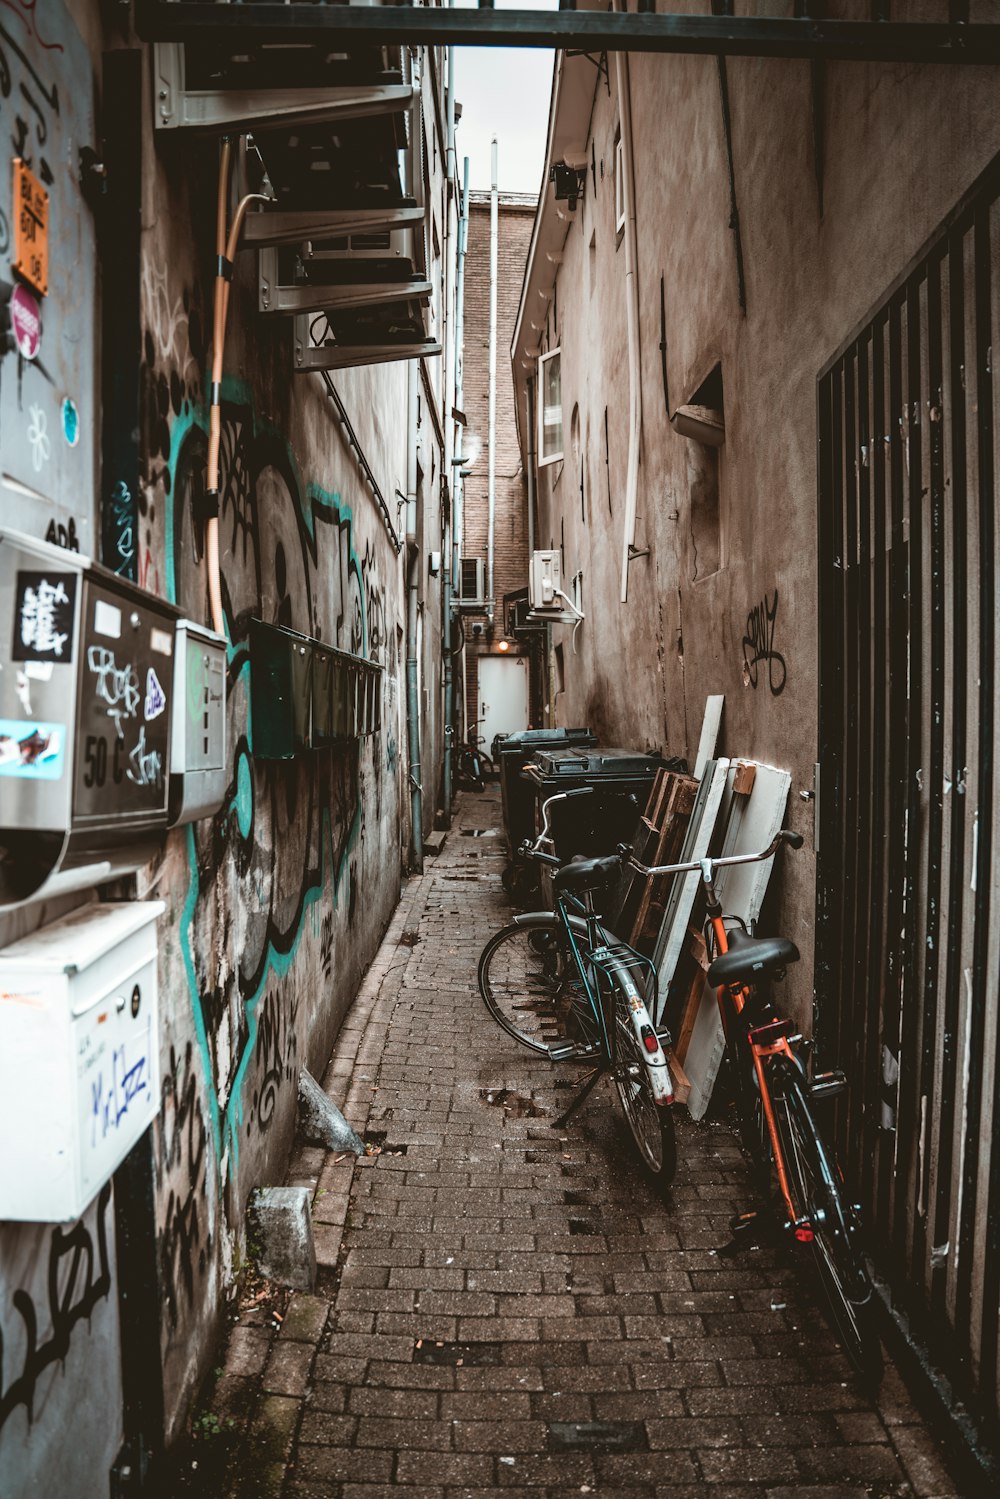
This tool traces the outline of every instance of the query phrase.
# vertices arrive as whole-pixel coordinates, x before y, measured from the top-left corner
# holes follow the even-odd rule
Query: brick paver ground
[[[312,1185],[320,1283],[315,1296],[295,1295],[277,1334],[245,1315],[233,1333],[213,1407],[239,1424],[229,1495],[338,1499],[487,1499],[521,1493],[558,1499],[590,1493],[629,1499],[941,1496],[958,1494],[895,1372],[888,1368],[877,1408],[858,1390],[819,1313],[809,1279],[768,1249],[719,1258],[733,1212],[749,1205],[750,1189],[743,1158],[728,1128],[679,1120],[680,1166],[670,1199],[659,1202],[634,1167],[607,1088],[600,1087],[571,1127],[552,1130],[571,1079],[500,1034],[478,999],[475,975],[479,949],[510,912],[499,883],[503,855],[496,794],[465,799],[443,852],[408,887],[331,1060],[325,1086],[380,1154],[355,1161],[300,1149],[288,1180]],[[603,1422],[604,1451],[586,1445],[576,1424]]]

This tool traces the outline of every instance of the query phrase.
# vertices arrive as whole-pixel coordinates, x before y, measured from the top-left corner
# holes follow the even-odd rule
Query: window
[[[538,462],[541,466],[563,459],[563,420],[561,394],[561,349],[557,348],[539,358],[539,411]]]
[[[620,234],[624,231],[626,216],[626,200],[624,178],[624,158],[622,141],[620,135],[616,138],[615,149],[615,171],[614,175],[615,193],[615,214],[616,232]]]

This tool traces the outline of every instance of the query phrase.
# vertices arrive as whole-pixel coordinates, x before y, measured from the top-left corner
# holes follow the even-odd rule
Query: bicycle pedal
[[[810,1095],[816,1099],[822,1099],[838,1095],[846,1088],[847,1082],[845,1073],[840,1069],[815,1075],[810,1085]]]
[[[548,1049],[549,1059],[554,1062],[573,1060],[588,1060],[599,1054],[599,1048],[593,1045],[581,1045],[571,1042],[549,1044]]]

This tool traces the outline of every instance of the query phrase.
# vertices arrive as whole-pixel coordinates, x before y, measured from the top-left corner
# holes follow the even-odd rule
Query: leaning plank
[[[755,852],[768,845],[782,825],[791,777],[787,771],[758,763],[749,796],[732,795],[732,776],[727,799],[729,813],[721,855]],[[702,991],[684,1062],[692,1086],[688,1106],[693,1118],[702,1119],[707,1109],[726,1044],[714,991],[706,982]],[[751,928],[759,915],[774,859],[765,862],[731,867],[720,872],[716,887],[725,913],[739,917]]]
[[[665,863],[678,862],[691,812],[694,805],[698,787],[693,778],[673,773],[665,784],[660,809],[657,837],[650,857],[642,861],[648,864],[658,865]],[[634,944],[649,935],[646,925],[650,907],[655,898],[661,896],[668,876],[647,878],[639,902],[631,930],[630,939]]]

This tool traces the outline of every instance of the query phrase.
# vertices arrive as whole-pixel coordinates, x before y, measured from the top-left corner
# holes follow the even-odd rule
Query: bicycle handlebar
[[[673,865],[647,866],[636,860],[632,848],[625,844],[619,844],[617,851],[624,865],[644,876],[653,876],[704,871],[707,865],[710,871],[724,867],[763,861],[773,856],[782,843],[786,843],[792,848],[799,849],[803,844],[804,840],[802,835],[783,828],[778,832],[770,845],[765,849],[757,853],[708,858],[691,862]]]
[[[534,842],[527,839],[520,844],[519,853],[526,858],[530,858],[559,867],[563,864],[564,860],[542,851],[540,845],[550,838],[549,808],[556,802],[571,797],[592,794],[594,788],[590,786],[570,789],[549,797],[542,803],[543,825]]]

